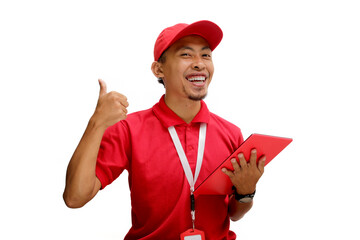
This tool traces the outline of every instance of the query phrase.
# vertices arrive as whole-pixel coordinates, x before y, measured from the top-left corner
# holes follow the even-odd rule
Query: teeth
[[[194,77],[189,77],[188,80],[192,82],[193,81],[205,81],[205,76],[192,76]]]

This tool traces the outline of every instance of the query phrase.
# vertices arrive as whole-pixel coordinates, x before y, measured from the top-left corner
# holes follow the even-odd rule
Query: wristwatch
[[[244,195],[238,194],[235,187],[232,188],[236,191],[234,191],[234,197],[238,202],[243,203],[248,203],[252,201],[255,195],[256,191],[256,189],[253,193]]]

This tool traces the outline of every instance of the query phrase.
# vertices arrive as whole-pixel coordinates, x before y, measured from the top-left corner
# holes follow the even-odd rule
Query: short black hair
[[[167,51],[164,51],[161,55],[157,61],[157,62],[161,63],[165,63],[166,59],[166,56],[163,54]],[[161,78],[162,77],[158,78],[158,81],[159,83],[164,85],[163,79]]]

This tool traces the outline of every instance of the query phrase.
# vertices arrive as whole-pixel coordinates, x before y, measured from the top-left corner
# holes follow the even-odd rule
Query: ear
[[[163,78],[164,76],[162,67],[162,63],[160,63],[156,61],[155,60],[152,64],[151,69],[154,75],[158,78]]]

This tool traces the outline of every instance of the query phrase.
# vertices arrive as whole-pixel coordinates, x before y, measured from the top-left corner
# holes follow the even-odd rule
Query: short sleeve
[[[239,142],[238,146],[240,146],[244,141],[244,140],[240,127],[239,130]]]
[[[101,142],[98,154],[96,168],[96,175],[101,183],[101,189],[103,189],[110,184],[122,173],[124,169],[128,169],[130,156],[130,136],[128,127],[125,121],[121,121],[116,124],[106,129]]]

